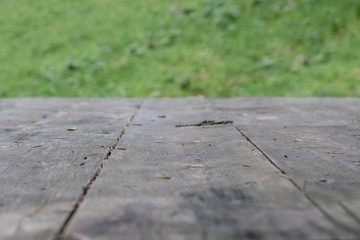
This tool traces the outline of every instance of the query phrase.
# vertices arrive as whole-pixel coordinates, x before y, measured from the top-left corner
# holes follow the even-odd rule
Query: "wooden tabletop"
[[[211,99],[196,97],[177,99],[5,99],[0,102],[0,239],[164,239],[178,240],[269,239],[360,239],[360,99],[329,99],[253,98]]]

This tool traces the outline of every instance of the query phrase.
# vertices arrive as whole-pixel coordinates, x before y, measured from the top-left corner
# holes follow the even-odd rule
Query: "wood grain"
[[[283,170],[287,176],[307,197],[336,227],[350,234],[349,236],[342,236],[342,238],[360,238],[360,202],[360,166],[359,162],[360,150],[360,99],[288,99],[276,98],[265,101],[258,100],[254,102],[250,100],[234,99],[213,101],[214,110],[221,108],[221,113],[230,118],[236,118],[235,125],[260,149],[271,159],[278,168]],[[257,116],[273,116],[278,118],[263,118],[258,121]]]
[[[0,239],[54,239],[56,233],[72,209],[83,189],[94,174],[111,147],[116,141],[122,129],[135,112],[140,101],[123,99],[119,100],[77,99],[21,99],[17,100],[6,100],[1,103],[0,114],[1,129],[0,146],[1,153],[0,158]],[[71,132],[66,129],[76,126],[77,130]]]
[[[253,98],[207,99],[199,97],[177,99],[146,99],[139,111],[137,107],[143,100],[133,99],[3,99],[0,105],[0,239],[54,239],[61,237],[68,239],[306,239],[360,239],[360,99],[331,99]],[[62,235],[56,235],[63,230]]]
[[[175,239],[335,239],[341,236],[351,236],[346,233],[333,227],[332,223],[290,182],[286,176],[279,173],[258,150],[241,135],[235,127],[230,124],[205,126],[176,127],[176,125],[201,123],[205,120],[220,120],[223,116],[213,111],[213,105],[207,99],[197,99],[165,100],[160,99],[145,101],[130,127],[120,141],[118,145],[127,149],[114,151],[107,164],[87,195],[79,210],[70,223],[65,233],[69,237],[83,239]],[[202,166],[192,168],[188,166]]]

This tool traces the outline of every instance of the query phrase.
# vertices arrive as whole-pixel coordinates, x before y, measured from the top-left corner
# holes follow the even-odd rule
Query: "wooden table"
[[[196,97],[180,99],[6,99],[0,103],[0,239],[190,239],[218,240],[227,239],[360,239],[360,99],[317,99],[255,98],[211,99]]]

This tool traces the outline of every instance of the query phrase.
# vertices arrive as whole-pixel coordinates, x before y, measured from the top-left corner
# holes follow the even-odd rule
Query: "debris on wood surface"
[[[293,141],[296,142],[302,142],[304,141],[300,138],[294,138]]]
[[[248,181],[250,182],[245,182],[244,185],[249,186],[254,186],[258,184],[257,182],[253,181]]]
[[[205,168],[209,168],[208,166],[201,164],[186,164],[185,167],[187,169],[194,169]]]
[[[168,215],[171,217],[173,217],[179,213],[179,211],[178,210],[174,210]]]
[[[178,127],[182,127],[195,126],[199,126],[214,125],[227,124],[231,124],[234,122],[231,120],[223,120],[219,121],[209,120],[205,120],[201,122],[196,124],[180,124],[175,126]]]
[[[57,137],[54,139],[67,139],[67,137]]]
[[[160,179],[171,179],[171,177],[170,176],[158,175],[157,174],[157,178]]]

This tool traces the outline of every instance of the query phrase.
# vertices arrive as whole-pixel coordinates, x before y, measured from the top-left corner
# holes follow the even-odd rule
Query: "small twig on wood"
[[[171,179],[171,177],[169,176],[157,175],[157,178],[160,179]]]
[[[230,120],[214,121],[212,120],[206,120],[199,123],[195,124],[180,124],[175,126],[177,127],[181,127],[196,126],[200,126],[213,125],[228,124],[232,124],[233,122],[234,121]]]
[[[192,169],[207,168],[211,168],[202,164],[187,164],[186,166],[185,164],[185,169],[189,170]]]
[[[67,137],[57,137],[54,139],[67,139]]]

